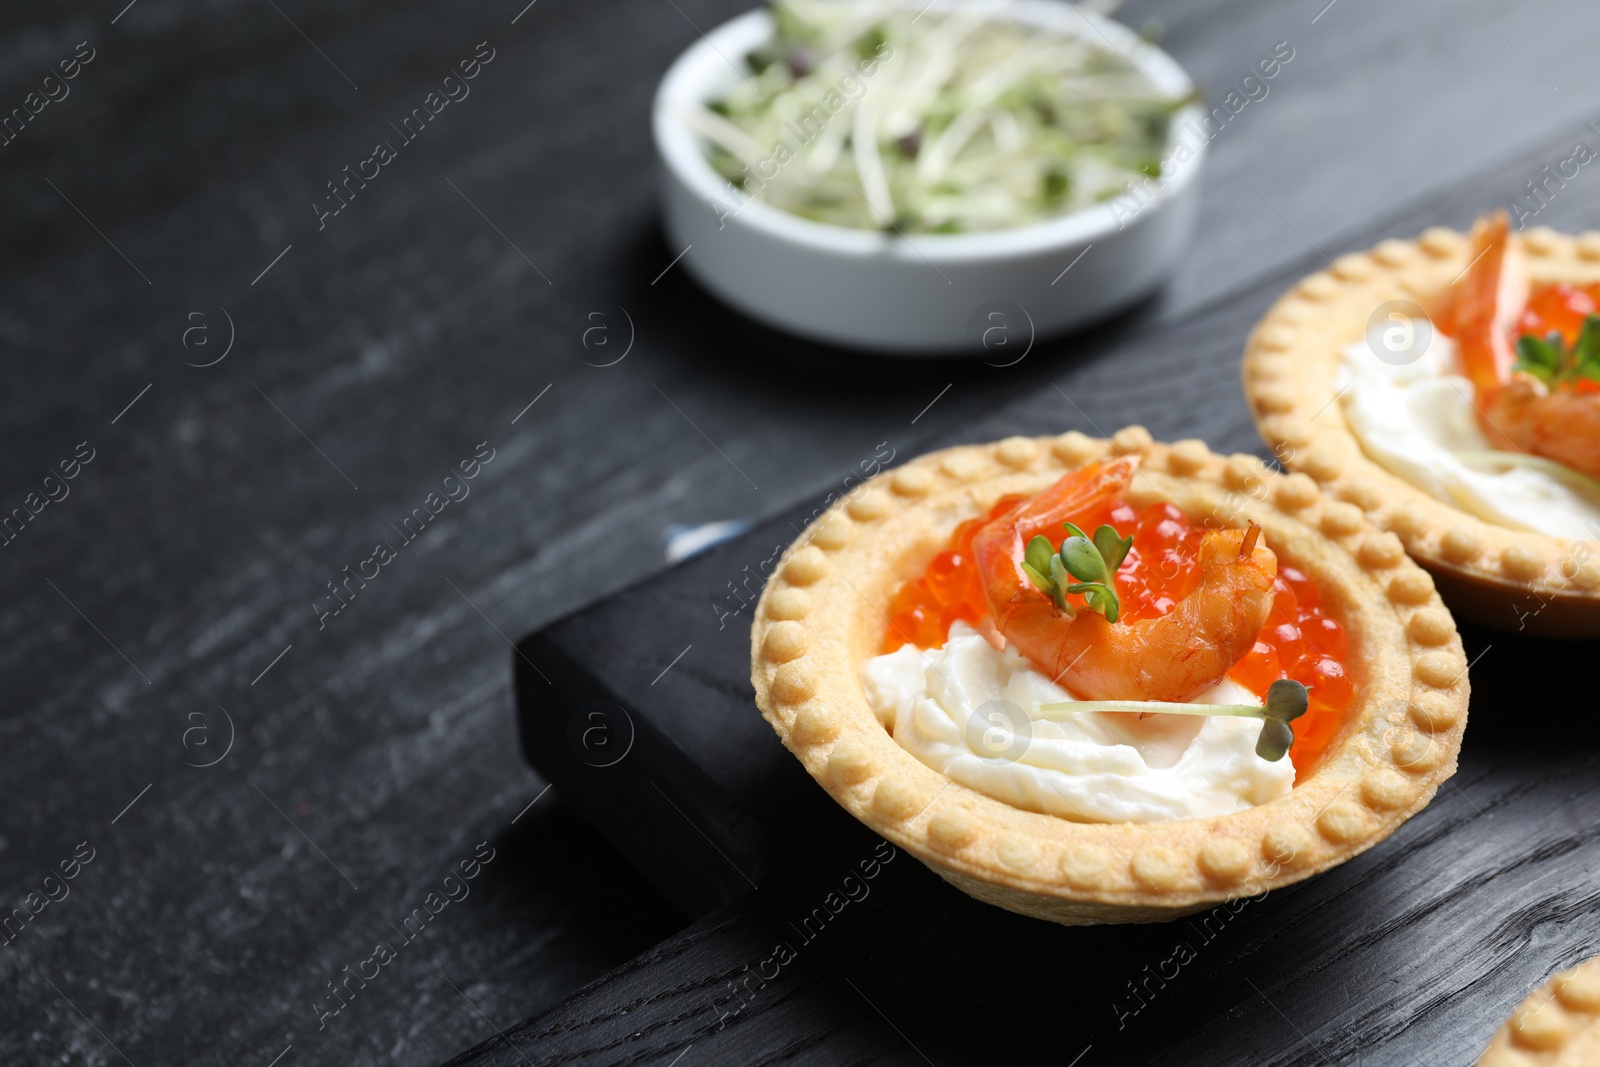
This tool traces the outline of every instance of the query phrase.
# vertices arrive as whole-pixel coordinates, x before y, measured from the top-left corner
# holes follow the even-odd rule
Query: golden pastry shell
[[[920,457],[859,487],[815,520],[787,551],[758,604],[752,629],[752,678],[758,705],[783,742],[833,798],[868,826],[980,901],[1068,925],[1164,921],[1219,902],[1284,886],[1338,864],[1379,842],[1425,805],[1455,768],[1468,702],[1467,663],[1454,624],[1427,574],[1407,558],[1397,537],[1376,528],[1356,506],[1325,496],[1308,476],[1271,473],[1255,456],[1216,456],[1197,440],[1158,445],[1137,425],[1102,441],[1077,433],[953,448]],[[1141,470],[1126,495],[1133,507],[1169,500],[1195,520],[1237,527],[1256,520],[1273,549],[1314,576],[1349,633],[1357,690],[1346,724],[1316,768],[1286,796],[1234,815],[1160,823],[1086,824],[1016,808],[955,783],[902,749],[884,729],[866,700],[860,675],[863,662],[880,652],[889,599],[902,582],[919,574],[959,522],[985,512],[1003,494],[1038,492],[1070,469],[1107,454],[1141,454]]]
[[[1595,959],[1558,974],[1519,1005],[1494,1036],[1479,1062],[1479,1067],[1593,1067],[1600,1062],[1600,959]]]
[[[1310,474],[1330,495],[1359,507],[1375,524],[1398,535],[1411,556],[1433,573],[1447,602],[1459,615],[1502,629],[1555,637],[1600,637],[1600,544],[1571,541],[1489,523],[1441,501],[1392,474],[1366,456],[1344,420],[1336,383],[1342,350],[1362,340],[1373,312],[1389,300],[1411,300],[1431,312],[1450,283],[1469,266],[1468,238],[1450,229],[1434,228],[1415,241],[1386,240],[1369,251],[1342,256],[1327,269],[1307,277],[1282,296],[1250,334],[1243,361],[1244,390],[1259,432],[1285,467]],[[1571,237],[1541,226],[1521,235],[1535,283],[1557,281],[1581,284],[1600,280],[1600,232]]]

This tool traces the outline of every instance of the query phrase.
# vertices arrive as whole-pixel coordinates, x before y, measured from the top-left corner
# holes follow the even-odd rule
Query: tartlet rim
[[[1594,1062],[1589,1057],[1600,1044],[1600,956],[1559,972],[1528,995],[1496,1031],[1478,1062],[1479,1067],[1578,1067]],[[1587,1043],[1587,1050],[1580,1046],[1578,1042]]]
[[[1424,806],[1455,769],[1470,691],[1461,639],[1430,578],[1405,555],[1397,538],[1376,529],[1356,508],[1325,496],[1307,476],[1273,473],[1256,456],[1216,456],[1199,440],[1157,445],[1142,427],[1127,427],[1107,441],[1077,433],[950,448],[924,455],[872,479],[824,512],[789,546],[760,600],[752,623],[752,681],[763,716],[821,786],[858,819],[974,896],[1013,910],[1064,923],[1157,921],[1302,880],[1371,848]],[[1347,592],[1339,604],[1364,676],[1348,723],[1311,776],[1284,797],[1233,815],[1158,823],[1083,823],[1016,808],[963,786],[916,760],[883,729],[864,696],[859,665],[876,652],[881,626],[866,649],[850,627],[858,605],[895,580],[882,559],[906,556],[909,541],[979,513],[1005,492],[1036,492],[1077,466],[1105,454],[1139,454],[1146,495],[1217,515],[1222,526],[1253,519],[1301,565]]]
[[[1410,300],[1432,313],[1445,287],[1469,266],[1469,237],[1446,227],[1433,227],[1414,240],[1388,239],[1368,250],[1345,255],[1289,288],[1250,331],[1241,367],[1246,400],[1263,441],[1286,468],[1310,474],[1323,489],[1362,508],[1376,524],[1399,535],[1408,552],[1446,584],[1446,598],[1459,613],[1492,626],[1550,636],[1600,635],[1600,544],[1498,525],[1459,509],[1395,475],[1367,455],[1345,421],[1337,396],[1338,365],[1345,348],[1361,341],[1371,312],[1389,300]],[[1536,226],[1521,234],[1534,281],[1600,282],[1600,232],[1572,236]]]

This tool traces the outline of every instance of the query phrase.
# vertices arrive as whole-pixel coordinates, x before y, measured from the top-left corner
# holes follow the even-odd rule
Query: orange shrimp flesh
[[[1126,458],[1091,464],[1070,473],[1042,493],[1021,502],[977,531],[972,541],[975,561],[997,631],[1042,671],[1083,699],[1187,701],[1221,680],[1231,667],[1251,651],[1273,607],[1276,556],[1258,541],[1258,531],[1223,530],[1206,533],[1200,545],[1200,576],[1197,586],[1166,615],[1111,624],[1103,615],[1083,607],[1070,619],[1025,579],[1018,565],[1024,554],[1025,536],[1060,524],[1102,496],[1119,493],[1131,482],[1137,460]]]
[[[1529,297],[1529,269],[1520,240],[1511,234],[1506,214],[1498,211],[1494,216],[1479,221],[1472,234],[1469,267],[1454,289],[1447,315],[1446,331],[1456,338],[1461,366],[1481,399],[1508,380],[1517,357],[1511,337]]]
[[[1487,438],[1500,449],[1519,451],[1552,459],[1589,477],[1600,477],[1600,393],[1561,388],[1553,390],[1534,377],[1519,373],[1478,406]]]
[[[1453,290],[1441,324],[1456,340],[1461,368],[1475,388],[1477,420],[1493,447],[1550,458],[1591,477],[1600,476],[1600,393],[1588,381],[1552,388],[1533,375],[1515,371],[1515,339],[1523,333],[1530,294],[1529,267],[1520,239],[1510,231],[1505,214],[1501,212],[1474,227],[1469,269]]]

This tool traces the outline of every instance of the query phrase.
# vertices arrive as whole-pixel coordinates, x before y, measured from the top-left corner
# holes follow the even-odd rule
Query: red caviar
[[[1568,347],[1574,344],[1588,315],[1600,313],[1600,282],[1577,287],[1566,283],[1551,283],[1534,288],[1514,331],[1514,338],[1530,335],[1543,338],[1553,331],[1559,333]],[[1588,378],[1579,378],[1568,387],[1580,392],[1600,392],[1600,383]]]
[[[1532,293],[1517,325],[1516,336],[1531,335],[1543,338],[1551,331],[1559,332],[1569,346],[1574,342],[1585,319],[1600,307],[1600,284],[1575,286],[1564,283],[1554,283],[1538,287]]]
[[[1310,688],[1310,710],[1293,724],[1296,739],[1289,755],[1300,775],[1313,766],[1337,733],[1354,691],[1345,661],[1349,643],[1341,623],[1324,611],[1315,581],[1307,573],[1280,561],[1272,612],[1252,651],[1234,666],[1228,677],[1263,699],[1271,682],[1290,676]],[[1195,588],[1199,580],[1198,549],[1204,532],[1173,505],[1158,502],[1137,513],[1118,498],[1096,506],[1071,520],[1088,533],[1109,522],[1125,535],[1131,530],[1134,544],[1114,577],[1124,622],[1163,616]],[[958,619],[976,627],[990,613],[972,552],[972,540],[978,528],[1011,508],[1020,498],[1007,496],[982,518],[968,520],[956,528],[946,548],[933,557],[922,576],[905,583],[892,598],[883,650],[888,653],[909,642],[923,649],[944,644],[950,625]],[[1025,540],[1042,533],[1058,544],[1065,532],[1057,528],[1025,531]]]

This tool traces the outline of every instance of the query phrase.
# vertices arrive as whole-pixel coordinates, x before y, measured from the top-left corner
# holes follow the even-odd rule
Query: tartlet
[[[1359,507],[1373,523],[1399,536],[1409,554],[1433,574],[1445,600],[1458,615],[1497,628],[1542,636],[1575,638],[1600,636],[1600,546],[1494,524],[1447,504],[1393,474],[1367,456],[1348,426],[1339,402],[1339,365],[1344,348],[1362,341],[1373,312],[1388,301],[1408,299],[1433,315],[1449,285],[1471,264],[1467,235],[1435,227],[1414,241],[1386,240],[1367,252],[1345,255],[1285,293],[1253,330],[1246,345],[1243,364],[1244,390],[1261,436],[1287,468],[1311,475],[1330,495]],[[1522,234],[1533,281],[1585,284],[1600,280],[1600,232],[1574,237],[1541,227]]]
[[[1253,456],[1215,456],[1198,440],[1158,445],[1142,427],[1127,427],[1106,441],[1071,432],[1055,438],[1014,438],[930,453],[869,481],[820,516],[788,550],[760,600],[752,629],[752,681],[762,714],[820,785],[857,818],[977,900],[1067,925],[1166,921],[1216,903],[1296,882],[1362,853],[1424,807],[1453,772],[1467,715],[1467,664],[1456,629],[1428,574],[1411,562],[1397,537],[1379,530],[1354,505],[1329,498],[1305,474],[1278,475]],[[1287,795],[1234,815],[1154,823],[1084,823],[1016,808],[949,780],[902,749],[880,724],[863,691],[860,667],[877,652],[885,631],[885,606],[899,584],[920,571],[958,523],[986,512],[1002,495],[1037,493],[1069,471],[1108,454],[1141,455],[1141,471],[1126,495],[1133,506],[1165,499],[1193,518],[1236,528],[1254,520],[1279,556],[1314,575],[1348,631],[1357,687],[1343,728],[1314,768]]]
[[[1600,957],[1556,975],[1544,986],[1532,993],[1497,1031],[1479,1062],[1479,1067],[1589,1067],[1600,1062]]]

